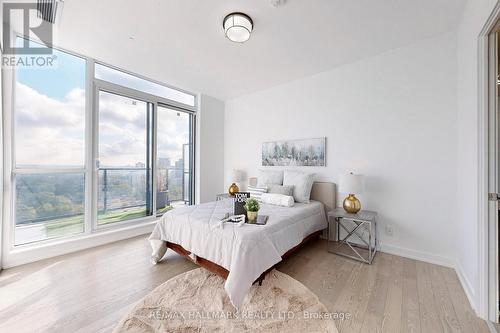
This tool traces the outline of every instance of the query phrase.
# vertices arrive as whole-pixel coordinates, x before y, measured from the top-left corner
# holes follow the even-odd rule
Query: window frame
[[[112,86],[121,87],[138,93],[143,95],[152,97],[160,103],[180,108],[180,109],[195,112],[197,111],[198,100],[197,95],[193,93],[183,89],[172,86],[133,72],[126,70],[120,68],[106,63],[98,60],[93,60],[93,77],[94,81],[111,85]],[[96,78],[95,75],[95,64],[102,65],[123,73],[134,76],[143,80],[149,81],[153,83],[191,95],[194,97],[194,104],[193,106],[175,101],[164,97],[152,94],[131,88],[104,80]]]
[[[94,80],[107,83],[111,85],[122,87],[127,89],[132,90],[145,95],[152,96],[161,103],[175,106],[180,108],[184,110],[196,111],[197,105],[197,97],[194,93],[178,88],[172,86],[133,72],[126,70],[120,68],[112,65],[107,64],[101,61],[94,60],[94,65],[93,76]],[[185,104],[162,96],[156,95],[143,91],[133,88],[128,87],[102,79],[97,78],[95,75],[95,64],[102,66],[107,67],[116,71],[121,72],[125,74],[133,76],[142,80],[148,81],[155,84],[193,96],[194,105]]]
[[[189,156],[190,160],[190,193],[189,200],[192,205],[195,201],[195,164],[196,129],[196,112],[192,111],[188,111],[184,109],[162,103],[158,103],[155,107],[154,118],[154,122],[155,132],[157,135],[157,123],[158,107],[162,107],[181,112],[188,113],[190,117],[191,124],[190,133],[190,142],[192,146]],[[154,160],[155,170],[157,170],[156,166],[157,162],[157,143],[155,142]],[[155,190],[157,189],[156,184],[157,180],[155,176],[154,180],[155,184]],[[155,216],[159,219],[163,214]],[[155,134],[155,140],[158,138]],[[155,205],[156,203],[156,194],[155,196]],[[156,211],[156,204],[155,206],[155,213]]]
[[[2,203],[9,217],[8,222],[4,224],[4,235],[2,235],[8,253],[33,247],[39,245],[49,244],[57,240],[70,240],[91,234],[91,230],[88,229],[89,221],[89,211],[88,201],[90,193],[88,191],[89,177],[88,170],[87,157],[89,148],[87,145],[89,139],[88,134],[89,128],[88,119],[91,112],[89,101],[91,97],[88,89],[89,85],[89,63],[91,59],[68,50],[51,45],[50,48],[84,60],[85,62],[85,87],[84,128],[84,163],[82,167],[75,167],[57,168],[41,166],[34,168],[26,167],[18,168],[16,164],[16,88],[17,76],[15,67],[7,70],[10,72],[11,79],[8,83],[11,91],[10,98],[10,107],[4,109],[4,117],[8,112],[8,119],[7,123],[9,127],[9,139],[10,153],[4,156],[9,167],[4,169],[9,173],[10,177],[7,179],[4,172],[4,185],[7,181],[10,186],[9,195],[9,199],[4,199],[7,203]],[[65,236],[49,238],[37,241],[15,245],[16,200],[16,176],[20,174],[69,174],[67,173],[84,174],[84,206],[84,219],[83,232]],[[21,34],[14,33],[13,38],[18,38],[29,39]],[[39,40],[31,39],[36,42],[41,43]]]
[[[20,168],[16,166],[15,152],[16,148],[15,137],[16,79],[16,68],[8,68],[2,78],[2,84],[6,92],[2,103],[4,130],[3,154],[4,159],[2,179],[5,187],[2,205],[3,209],[3,221],[9,221],[3,224],[2,237],[2,250],[4,256],[21,251],[59,242],[67,243],[111,230],[119,230],[129,226],[143,224],[157,220],[156,212],[157,134],[157,109],[159,104],[190,114],[192,121],[190,130],[192,147],[191,152],[191,187],[190,203],[194,203],[195,196],[196,152],[196,135],[197,113],[199,102],[199,95],[120,68],[99,60],[71,51],[50,43],[50,48],[85,60],[86,69],[85,81],[84,162],[83,167],[55,168],[50,167]],[[152,196],[153,204],[151,216],[117,222],[107,225],[98,226],[97,221],[98,180],[96,164],[98,149],[98,129],[95,125],[98,120],[98,94],[100,90],[142,100],[153,104],[152,145]],[[55,174],[80,173],[84,175],[85,196],[84,201],[84,228],[82,233],[41,240],[30,243],[15,245],[16,175],[21,174]],[[194,99],[194,105],[192,106],[102,80],[95,78],[95,62],[99,64],[178,91],[192,95]],[[14,32],[11,38],[28,38],[21,34]],[[42,43],[35,38],[30,38],[35,42]]]
[[[154,215],[139,218],[115,222],[104,225],[98,225],[98,206],[99,176],[98,172],[99,150],[99,92],[104,92],[128,98],[139,100],[147,103],[151,103],[153,107],[153,126],[152,158],[154,159],[156,155],[156,141],[155,122],[157,106],[156,102],[147,98],[149,97],[140,92],[135,90],[96,79],[93,80],[102,82],[94,82],[94,121],[92,127],[93,131],[92,135],[93,139],[93,150],[92,155],[93,163],[92,167],[93,185],[92,205],[94,214],[91,227],[92,231],[107,230],[115,228],[122,225],[125,226],[144,222],[155,221]],[[156,166],[153,160],[152,167],[152,185],[151,189],[154,194],[156,187],[154,179],[156,175]],[[156,206],[156,196],[153,195],[152,202],[153,213]]]

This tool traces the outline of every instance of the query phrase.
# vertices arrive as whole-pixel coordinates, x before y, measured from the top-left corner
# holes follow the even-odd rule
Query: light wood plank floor
[[[133,304],[161,283],[182,272],[193,269],[195,265],[170,251],[165,261],[153,267],[149,262],[150,248],[144,236],[2,271],[0,275],[0,332],[109,332],[130,309]],[[325,241],[321,240],[307,246],[295,255],[280,264],[278,269],[300,281],[315,293],[331,312],[337,311],[352,314],[350,319],[336,322],[340,332],[420,332],[424,333],[441,332],[489,332],[486,323],[478,318],[471,309],[454,271],[448,268],[381,253],[377,254],[373,265],[367,265],[328,253]]]

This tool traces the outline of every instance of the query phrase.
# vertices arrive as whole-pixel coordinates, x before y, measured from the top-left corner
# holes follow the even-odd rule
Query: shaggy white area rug
[[[114,332],[275,332],[338,332],[331,315],[326,308],[311,291],[299,282],[287,275],[276,270],[271,271],[266,277],[261,286],[254,284],[248,294],[240,311],[236,311],[230,302],[224,288],[224,280],[202,268],[199,268],[179,275],[162,284],[141,300],[137,304],[131,312],[120,321]]]

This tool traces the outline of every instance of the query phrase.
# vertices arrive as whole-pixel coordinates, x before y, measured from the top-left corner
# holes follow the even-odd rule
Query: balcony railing
[[[98,170],[99,183],[98,204],[98,215],[103,215],[110,214],[117,211],[142,207],[146,207],[148,194],[151,190],[148,191],[148,184],[146,180],[148,168],[139,167],[105,167]],[[157,211],[167,208],[174,203],[189,204],[189,171],[182,168],[174,167],[167,167],[165,168],[158,168],[156,197],[157,201]],[[83,211],[74,204],[73,213],[61,214],[56,214],[48,216],[39,216],[34,218],[17,220],[16,225],[23,225],[43,223],[50,221],[64,219],[69,219],[79,216],[83,216]],[[37,205],[44,205],[43,198]]]
[[[148,169],[139,167],[123,167],[121,168],[100,168],[99,171],[100,188],[98,209],[100,213],[117,210],[144,206],[147,205],[147,197],[149,192],[148,185],[146,180]],[[189,203],[189,171],[178,167],[157,168],[157,190],[156,194],[157,202],[157,210],[164,208],[174,202],[182,201],[185,203]]]

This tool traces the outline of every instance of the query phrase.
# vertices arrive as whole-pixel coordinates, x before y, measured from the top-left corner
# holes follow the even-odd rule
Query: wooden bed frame
[[[223,267],[211,261],[201,257],[195,255],[192,257],[190,252],[184,249],[181,245],[169,242],[167,242],[166,246],[182,256],[186,258],[194,263],[223,278],[223,279],[227,279],[229,271]],[[286,259],[295,253],[305,245],[309,242],[318,238],[323,231],[317,231],[307,236],[303,239],[301,243],[289,250],[282,256],[282,260]],[[260,286],[264,279],[266,274],[272,270],[278,264],[276,264],[264,272],[254,283],[258,282]]]
[[[194,263],[225,279],[228,277],[229,271],[223,267],[211,261],[193,254],[182,247],[181,245],[169,242],[166,242],[166,246],[182,256],[188,259]],[[336,195],[335,184],[324,182],[314,182],[311,192],[311,199],[323,203],[327,212],[335,208],[336,204]],[[282,257],[283,260],[291,256],[309,242],[316,239],[321,235],[322,231],[317,231],[305,237],[301,243],[286,252]],[[258,282],[260,286],[267,273],[271,271],[276,265],[263,272],[261,275],[254,283]]]

